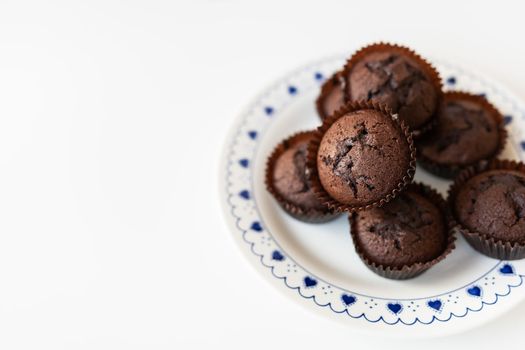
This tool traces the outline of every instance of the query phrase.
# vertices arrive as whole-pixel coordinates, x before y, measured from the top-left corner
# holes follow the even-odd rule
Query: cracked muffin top
[[[433,260],[442,254],[446,248],[447,242],[447,231],[444,216],[440,209],[427,198],[416,192],[408,190],[380,208],[372,208],[356,213],[352,216],[355,241],[359,246],[364,255],[371,261],[381,265],[398,268],[417,263],[423,263]]]
[[[352,206],[365,206],[383,199],[401,184],[409,169],[411,157],[409,141],[398,124],[388,115],[374,109],[363,109],[346,113],[337,119],[326,131],[322,137],[317,154],[317,169],[320,182],[325,191],[334,199],[341,203]]]
[[[417,144],[418,152],[430,162],[440,165],[450,165],[467,166],[491,157],[497,152],[500,144],[500,135],[497,111],[486,108],[487,102],[480,96],[457,93],[446,93],[439,111],[438,123],[429,136]]]
[[[455,215],[459,222],[471,231],[476,232],[507,242],[525,244],[525,175],[520,172],[509,170],[491,170],[479,174],[468,180],[459,191],[455,199],[454,206]]]
[[[384,104],[390,107],[394,112],[399,113],[400,117],[413,130],[419,129],[432,119],[438,105],[439,92],[431,77],[423,67],[427,63],[410,55],[401,48],[388,45],[384,47],[372,46],[365,48],[360,54],[360,58],[355,64],[347,65],[344,72],[346,98],[350,101],[369,101]]]
[[[292,142],[285,140],[282,144],[285,149],[275,162],[272,172],[272,179],[274,188],[284,199],[292,204],[301,208],[306,211],[310,210],[327,211],[327,207],[322,204],[316,197],[307,180],[308,172],[306,165],[307,146],[313,135],[306,133],[299,138],[294,138],[296,142]]]

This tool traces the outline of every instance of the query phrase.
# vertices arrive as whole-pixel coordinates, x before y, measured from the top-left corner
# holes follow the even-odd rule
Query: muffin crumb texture
[[[464,166],[472,164],[480,160],[491,157],[496,151],[499,145],[499,134],[497,122],[493,116],[481,106],[473,102],[459,99],[452,99],[444,102],[439,114],[439,122],[436,128],[427,139],[418,145],[419,150],[422,155],[434,163],[446,165],[455,165]]]
[[[401,118],[412,128],[416,129],[425,124],[432,116],[436,109],[438,97],[437,92],[430,79],[421,68],[418,62],[400,53],[386,51],[384,52],[372,52],[359,61],[346,75],[347,85],[346,89],[349,100],[356,101],[360,100],[371,101],[388,105],[394,111],[399,113]]]
[[[326,211],[327,209],[316,197],[307,180],[307,176],[306,157],[308,141],[306,140],[293,145],[288,145],[288,149],[285,150],[276,161],[273,171],[274,186],[281,196],[291,203],[301,208],[306,211],[311,209],[319,211]]]
[[[317,162],[320,180],[323,187],[333,198],[342,203],[354,205],[367,205],[383,198],[390,193],[401,183],[409,168],[410,158],[409,144],[401,130],[395,126],[390,117],[373,110],[358,110],[350,113],[338,119],[324,134],[319,147]]]
[[[459,192],[455,201],[455,211],[460,223],[472,231],[481,233],[505,242],[525,244],[525,176],[518,171],[492,170],[480,174],[467,181],[464,186]]]
[[[433,260],[443,253],[446,243],[446,232],[443,216],[438,207],[420,194],[412,192],[406,192],[380,208],[373,208],[358,213],[354,215],[355,222],[353,226],[356,230],[355,234],[357,242],[368,259],[377,264],[398,268],[417,263],[423,263]]]

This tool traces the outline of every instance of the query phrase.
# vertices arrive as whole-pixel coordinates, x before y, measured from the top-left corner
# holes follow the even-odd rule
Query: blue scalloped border
[[[478,312],[482,310],[485,305],[493,305],[497,303],[500,297],[504,297],[510,294],[513,288],[517,288],[523,284],[523,279],[525,275],[516,274],[520,279],[517,285],[507,284],[507,292],[502,294],[495,292],[495,299],[492,303],[481,300],[481,305],[479,309],[466,308],[464,314],[455,314],[452,311],[447,319],[441,319],[433,315],[429,322],[422,321],[417,316],[413,322],[405,322],[401,318],[397,318],[395,322],[389,322],[381,316],[377,319],[369,319],[363,312],[358,316],[354,316],[349,313],[347,309],[340,311],[333,308],[331,302],[324,304],[318,302],[315,295],[307,296],[302,294],[300,286],[294,287],[288,284],[286,276],[280,277],[274,273],[274,266],[268,265],[263,262],[264,255],[254,252],[254,243],[247,240],[245,236],[248,231],[239,226],[240,217],[234,213],[236,207],[230,199],[238,194],[230,193],[229,188],[232,184],[230,180],[231,173],[230,168],[234,163],[232,159],[233,149],[241,132],[242,125],[245,125],[246,119],[254,108],[267,93],[262,93],[251,105],[248,112],[244,114],[243,118],[237,125],[238,129],[234,136],[233,141],[228,147],[226,170],[226,192],[228,196],[227,202],[230,207],[230,212],[235,221],[235,225],[242,233],[243,240],[250,245],[250,249],[253,254],[259,258],[261,263],[264,267],[269,268],[273,276],[283,281],[285,286],[293,290],[296,290],[301,297],[305,299],[312,299],[315,304],[321,307],[329,307],[332,312],[339,314],[346,314],[354,319],[363,319],[371,323],[376,323],[381,322],[388,325],[395,325],[400,323],[407,326],[418,324],[429,325],[435,321],[446,322],[454,318],[462,318],[466,316],[471,312]],[[447,65],[457,71],[474,78],[493,91],[498,93],[511,103],[516,110],[521,110],[513,99],[508,98],[506,95],[484,80],[458,67]],[[484,274],[473,281],[463,286],[450,291],[433,296],[398,300],[416,300],[431,299],[455,292],[473,285],[488,274],[501,265],[502,261],[500,261]],[[320,64],[338,58],[336,57],[325,59],[308,65],[294,71],[283,78],[266,90],[266,92],[271,91],[281,82],[304,71],[313,70],[312,68]],[[311,276],[318,280],[322,281],[343,291],[356,295],[378,299],[387,300],[391,300],[386,298],[371,296],[347,290],[326,281],[310,272],[292,259],[291,260]],[[254,198],[254,206],[262,223],[263,222],[256,202]],[[250,193],[255,193],[253,181],[251,181]],[[274,238],[274,241],[280,251],[285,252],[279,245]],[[269,235],[273,240],[273,236],[270,231],[266,229]],[[291,96],[295,94],[295,92],[290,91]],[[523,119],[525,112],[521,111]],[[520,150],[516,149],[519,155]],[[258,152],[255,150],[254,155]],[[316,73],[316,80],[318,73]]]

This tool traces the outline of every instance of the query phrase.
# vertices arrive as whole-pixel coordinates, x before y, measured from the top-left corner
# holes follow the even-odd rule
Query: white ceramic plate
[[[423,337],[443,335],[466,330],[496,317],[511,308],[525,297],[525,260],[508,262],[491,259],[478,254],[460,236],[455,250],[446,259],[415,279],[404,281],[394,281],[379,277],[364,266],[355,252],[349,233],[349,225],[345,215],[328,224],[308,224],[295,220],[284,213],[265,189],[264,180],[265,161],[275,145],[287,136],[297,131],[311,129],[320,124],[313,104],[322,82],[344,63],[343,58],[337,57],[321,61],[296,70],[261,93],[237,120],[227,141],[220,170],[221,201],[234,238],[251,263],[278,289],[315,312],[340,321],[355,329],[375,331],[402,337]],[[503,88],[475,74],[445,63],[435,62],[447,89],[458,89],[483,94],[503,112],[511,136],[502,158],[523,159],[525,147],[523,136],[525,117],[525,105]],[[445,195],[449,182],[417,169],[416,179],[429,184]]]

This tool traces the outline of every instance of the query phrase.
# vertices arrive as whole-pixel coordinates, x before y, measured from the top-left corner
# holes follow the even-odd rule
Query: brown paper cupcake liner
[[[407,47],[399,45],[382,42],[379,42],[363,47],[354,53],[347,61],[341,72],[344,83],[346,99],[350,101],[348,89],[349,85],[347,79],[348,73],[352,70],[355,65],[367,55],[374,52],[379,52],[387,50],[394,51],[409,57],[419,63],[421,68],[427,75],[430,79],[430,83],[435,87],[437,94],[437,102],[436,106],[439,106],[441,102],[443,93],[443,87],[441,78],[438,72],[433,65],[414,51]],[[429,119],[429,120],[418,128],[411,130],[415,139],[418,138],[432,129],[436,124],[437,113],[434,113]]]
[[[436,163],[422,154],[416,140],[417,158],[417,162],[421,167],[438,176],[449,179],[453,179],[464,169],[482,162],[490,161],[500,155],[504,148],[506,143],[508,134],[505,126],[503,116],[500,111],[485,98],[481,97],[481,96],[461,91],[452,91],[444,93],[443,98],[445,100],[449,98],[466,100],[480,104],[485,109],[493,116],[497,124],[499,136],[498,145],[494,152],[486,158],[481,159],[475,163],[467,165],[449,165]],[[437,113],[439,115],[439,109]]]
[[[366,266],[375,273],[383,277],[391,279],[401,280],[413,278],[421,274],[447,257],[455,247],[455,239],[453,221],[448,207],[446,202],[440,194],[432,188],[422,183],[413,183],[408,186],[406,190],[415,192],[422,195],[438,207],[442,214],[447,232],[447,244],[443,251],[438,257],[426,262],[417,263],[410,265],[405,265],[401,267],[394,267],[378,264],[368,258],[362,249],[357,239],[357,230],[355,226],[355,220],[356,212],[349,215],[350,228],[351,227],[350,233],[357,253]]]
[[[278,203],[288,214],[297,219],[305,222],[316,223],[326,222],[336,218],[340,214],[335,212],[327,207],[326,211],[321,211],[314,209],[306,210],[292,203],[284,198],[275,187],[273,183],[273,170],[275,163],[282,153],[288,149],[291,145],[309,138],[314,131],[304,131],[293,134],[277,145],[267,160],[265,175],[265,182],[267,190],[271,193]]]
[[[482,162],[474,166],[469,167],[459,173],[454,182],[451,186],[448,193],[448,202],[452,215],[452,221],[455,231],[459,232],[475,250],[489,257],[502,260],[515,260],[525,258],[525,245],[518,242],[511,242],[502,240],[498,240],[483,233],[472,231],[463,225],[459,219],[455,210],[455,200],[459,192],[466,182],[475,176],[486,171],[493,170],[510,170],[519,172],[525,174],[525,163],[508,160],[500,160],[496,159],[489,162]]]
[[[388,107],[372,102],[357,101],[355,102],[349,102],[338,110],[321,124],[314,133],[314,139],[308,144],[307,161],[307,166],[310,171],[310,180],[311,186],[318,198],[330,208],[338,212],[342,212],[347,211],[351,212],[363,210],[373,207],[381,206],[397,196],[412,180],[414,176],[416,167],[416,152],[411,133],[405,123],[398,118],[397,114],[393,114]],[[401,180],[393,190],[383,198],[367,205],[359,206],[353,206],[339,202],[330,196],[324,189],[318,177],[317,164],[317,155],[321,140],[326,131],[330,128],[335,121],[346,114],[361,109],[373,109],[391,117],[395,124],[406,138],[409,145],[410,158],[409,165],[406,173]]]
[[[316,108],[321,121],[322,121],[330,116],[325,113],[323,106],[323,102],[326,97],[334,88],[338,88],[344,91],[344,81],[341,74],[341,71],[337,71],[339,72],[334,73],[330,78],[325,81],[321,87],[320,93],[316,101]]]

